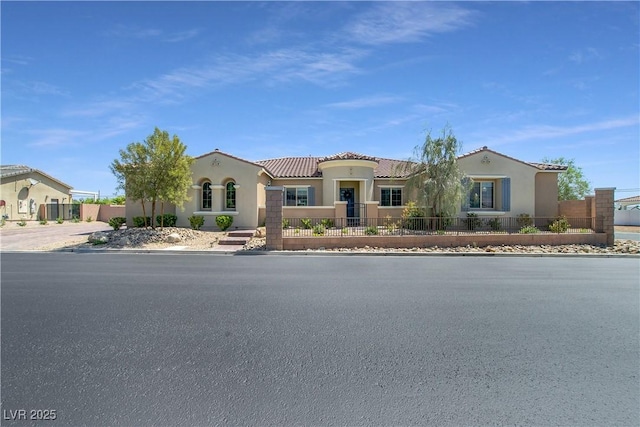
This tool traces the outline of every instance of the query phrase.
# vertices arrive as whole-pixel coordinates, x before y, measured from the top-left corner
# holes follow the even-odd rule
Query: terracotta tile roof
[[[484,147],[471,151],[462,155],[458,156],[458,159],[462,159],[481,152],[489,152],[493,154],[498,155],[511,160],[531,166],[540,170],[549,171],[563,171],[567,170],[567,166],[561,165],[548,164],[531,162],[525,162],[521,160],[508,156],[490,149],[485,145]]]
[[[371,161],[378,162],[379,159],[374,157],[352,152],[344,152],[340,153],[325,157],[319,159],[319,162],[322,162],[334,160],[366,160]]]
[[[379,178],[402,178],[407,176],[404,174],[398,175],[397,165],[405,163],[404,161],[366,156],[353,153],[342,153],[331,156],[321,157],[288,157],[256,161],[256,163],[262,166],[276,178],[313,178],[322,177],[322,172],[318,169],[318,164],[324,161],[335,160],[343,160],[352,159],[377,161],[378,165],[374,171],[374,177]]]
[[[321,177],[322,175],[318,168],[319,157],[284,157],[284,158],[280,158],[256,161],[256,163],[262,166],[276,178],[308,178]]]

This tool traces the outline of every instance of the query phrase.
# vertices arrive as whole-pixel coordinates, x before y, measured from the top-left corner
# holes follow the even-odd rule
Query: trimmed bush
[[[365,234],[368,235],[378,235],[378,230],[376,226],[369,226],[365,228]]]
[[[560,216],[562,217],[557,217],[554,221],[550,223],[548,227],[550,232],[559,233],[563,233],[567,232],[567,231],[570,226],[569,222],[565,216]]]
[[[192,215],[189,219],[190,224],[192,229],[197,230],[199,230],[203,225],[205,221],[205,220],[204,216],[198,215]]]
[[[161,225],[164,227],[174,227],[176,224],[177,220],[177,216],[173,214],[169,213],[165,213],[164,215],[157,215],[156,218],[156,225]]]
[[[59,224],[63,224],[64,220],[63,217],[58,217],[57,219],[56,217],[56,222]]]
[[[283,218],[282,221],[282,228],[285,229],[290,227],[290,221],[287,219]]]
[[[320,223],[322,225],[326,228],[333,228],[334,226],[334,222],[332,219],[326,218],[324,219],[322,219]]]
[[[519,233],[524,234],[534,234],[539,233],[540,230],[534,226],[530,225],[529,226],[525,226],[520,229],[519,232]]]
[[[312,230],[313,230],[313,235],[317,236],[324,235],[325,233],[325,228],[322,224],[318,224],[314,226]]]
[[[139,216],[135,216],[137,217],[133,217],[133,223],[134,227],[140,228],[151,225],[151,217],[147,216],[146,219],[146,224],[145,221],[145,217]]]
[[[312,227],[312,223],[311,219],[307,218],[302,218],[300,220],[303,229],[311,229]]]
[[[409,201],[405,206],[402,213],[403,222],[405,228],[412,230],[424,230],[426,227],[425,218],[425,214],[424,210],[420,208],[413,201]]]
[[[119,230],[123,224],[124,225],[126,222],[126,218],[124,217],[113,217],[109,219],[108,224],[115,230]]]
[[[225,231],[232,225],[233,221],[233,217],[228,215],[220,215],[215,218],[216,223],[220,230]]]

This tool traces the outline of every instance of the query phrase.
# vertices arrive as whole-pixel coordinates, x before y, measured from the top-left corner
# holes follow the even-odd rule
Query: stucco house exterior
[[[53,211],[53,219],[60,214],[57,210],[71,203],[71,186],[39,170],[23,165],[1,165],[0,170],[0,213],[6,220],[36,220],[43,216],[45,206],[52,206],[48,209]]]
[[[408,177],[398,172],[404,160],[387,159],[349,152],[323,157],[288,157],[254,161],[242,159],[217,149],[197,157],[192,167],[193,184],[189,190],[190,200],[184,204],[184,210],[165,205],[165,212],[174,212],[178,217],[177,225],[188,227],[191,214],[205,216],[205,226],[214,226],[216,215],[229,215],[234,217],[234,228],[255,228],[265,222],[265,186],[283,187],[283,218],[336,218],[365,217],[369,218],[400,217],[404,206],[412,198],[405,187]],[[483,147],[458,157],[459,167],[472,182],[470,192],[461,205],[458,216],[466,216],[470,211],[482,216],[516,216],[523,213],[538,217],[555,217],[558,213],[558,196],[557,175],[566,170],[566,166],[525,162]],[[128,201],[127,206],[127,220],[130,225],[134,216],[142,216],[141,202]]]

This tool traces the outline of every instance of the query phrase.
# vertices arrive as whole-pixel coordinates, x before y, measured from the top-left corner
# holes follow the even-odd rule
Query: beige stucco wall
[[[467,175],[471,177],[475,176],[479,179],[495,179],[498,184],[503,177],[509,177],[511,181],[511,210],[504,215],[513,216],[524,213],[534,216],[536,207],[536,174],[538,170],[534,167],[492,152],[482,151],[458,160],[460,169]],[[496,184],[495,205],[499,207],[501,198],[500,186]],[[461,212],[461,215],[466,215],[466,212]]]
[[[41,205],[51,203],[52,199],[57,199],[59,204],[71,204],[70,187],[66,187],[55,181],[35,171],[29,173],[2,179],[0,186],[0,199],[4,200],[6,205],[0,208],[0,215],[8,214],[8,220],[18,220],[22,219],[31,220],[37,220],[39,215]],[[40,182],[32,186],[30,183],[29,178]],[[19,208],[22,203],[22,209]]]
[[[190,188],[188,193],[190,200],[184,204],[184,212],[177,211],[178,220],[177,225],[187,227],[191,226],[187,218],[195,214],[205,216],[205,226],[215,226],[215,217],[219,215],[230,215],[234,219],[232,228],[253,228],[258,226],[258,209],[259,201],[264,199],[264,185],[267,179],[263,177],[262,168],[257,165],[228,156],[220,152],[214,152],[196,159],[192,167],[192,183],[200,185],[208,179],[214,187],[212,191],[212,211],[204,211],[201,207],[201,189]],[[224,206],[225,191],[224,186],[230,179],[236,183],[236,210],[227,210]],[[215,186],[222,186],[222,188],[215,188]]]
[[[538,172],[535,177],[535,217],[553,217],[557,216],[559,211],[558,204],[558,196],[557,173],[551,172]]]
[[[356,160],[329,161],[321,165],[323,179],[322,204],[326,206],[333,206],[335,201],[339,200],[339,188],[346,188],[353,187],[356,191],[356,203],[363,203],[373,199],[374,167],[377,165],[373,162]],[[338,182],[342,183],[339,185],[335,184]]]
[[[290,186],[306,186],[313,187],[315,192],[315,206],[319,206],[323,205],[323,180],[315,178],[310,179],[308,178],[290,178],[286,179],[276,179],[272,180],[272,185],[285,187]],[[333,207],[333,204],[329,205]]]

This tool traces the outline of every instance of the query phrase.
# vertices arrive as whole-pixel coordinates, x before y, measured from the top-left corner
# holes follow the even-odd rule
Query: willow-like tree
[[[582,200],[590,191],[590,183],[585,177],[581,168],[575,165],[575,160],[562,157],[551,159],[546,157],[541,160],[544,163],[568,166],[567,169],[564,173],[558,174],[558,201],[571,200]]]
[[[191,166],[194,160],[186,154],[186,146],[180,140],[178,136],[169,137],[168,132],[162,131],[156,127],[153,134],[149,136],[142,142],[132,142],[123,150],[119,150],[120,158],[113,161],[110,167],[128,198],[141,202],[146,225],[146,213],[145,202],[151,202],[151,226],[155,228],[156,205],[160,201],[163,212],[164,203],[171,203],[180,208],[188,198],[188,189],[191,183]]]
[[[408,161],[400,164],[398,172],[409,177],[405,186],[410,194],[415,196],[416,205],[423,210],[426,216],[446,218],[455,216],[461,204],[462,198],[466,191],[466,186],[463,173],[458,166],[457,157],[461,150],[462,145],[453,134],[452,129],[448,126],[442,130],[442,134],[436,138],[432,137],[431,132],[427,133],[424,143],[415,147],[413,155]]]

